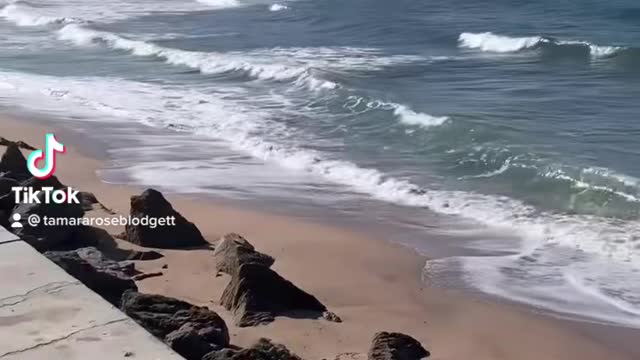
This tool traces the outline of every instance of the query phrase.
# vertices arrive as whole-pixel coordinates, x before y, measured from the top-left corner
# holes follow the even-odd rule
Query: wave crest
[[[44,26],[52,24],[59,24],[80,23],[83,21],[76,18],[47,16],[42,14],[37,14],[36,9],[30,7],[26,5],[10,4],[0,9],[0,16],[13,23],[19,26],[25,27]]]
[[[513,53],[531,49],[543,48],[551,47],[551,51],[555,47],[575,47],[588,49],[590,56],[594,58],[604,58],[613,56],[628,48],[620,46],[600,46],[587,41],[575,40],[556,40],[549,38],[540,36],[520,37],[513,37],[495,34],[491,32],[477,33],[472,33],[464,32],[459,35],[458,41],[460,47],[479,50],[483,52],[500,53]]]

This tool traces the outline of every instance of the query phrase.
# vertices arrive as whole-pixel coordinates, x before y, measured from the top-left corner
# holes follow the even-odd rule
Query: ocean
[[[271,1],[249,0],[36,0],[3,2],[0,9],[0,104],[7,111],[36,114],[82,132],[90,142],[103,144],[114,164],[100,173],[104,180],[154,186],[173,192],[209,194],[217,198],[252,202],[308,215],[321,208],[328,217],[356,219],[360,225],[390,229],[388,237],[434,258],[425,267],[426,279],[529,305],[564,317],[640,328],[640,3],[630,0],[538,0],[463,0],[439,1],[325,0]]]

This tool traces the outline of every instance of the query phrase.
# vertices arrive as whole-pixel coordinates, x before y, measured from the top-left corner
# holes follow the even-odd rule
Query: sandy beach
[[[230,314],[219,305],[220,296],[228,280],[227,276],[216,277],[212,253],[208,250],[157,250],[166,256],[154,261],[137,262],[136,266],[143,272],[163,271],[163,276],[146,279],[136,283],[142,292],[162,294],[209,307],[220,314],[230,327],[231,343],[246,347],[262,336],[283,344],[305,359],[364,359],[374,333],[380,331],[398,331],[415,337],[431,352],[433,359],[493,359],[497,360],[558,359],[637,359],[640,355],[640,348],[631,341],[640,335],[638,330],[580,324],[537,314],[521,307],[496,303],[489,300],[456,291],[430,288],[420,281],[426,259],[405,248],[392,244],[361,229],[351,229],[224,205],[192,196],[178,196],[168,195],[168,199],[179,212],[197,225],[208,242],[214,244],[224,234],[234,232],[244,235],[258,250],[276,258],[274,270],[303,289],[314,295],[342,318],[343,323],[333,323],[318,319],[299,319],[279,317],[271,324],[257,327],[239,328],[232,325]],[[89,156],[78,133],[45,124],[2,117],[0,121],[0,135],[11,140],[21,140],[42,149],[46,132],[55,132],[59,140],[67,145],[68,152],[59,158],[56,176],[65,184],[95,194],[104,205],[120,214],[128,214],[130,196],[140,193],[143,189],[103,183],[96,175],[97,170],[108,166],[107,162]],[[130,249],[136,246],[118,239],[119,247]],[[106,228],[110,234],[118,234],[122,229]]]

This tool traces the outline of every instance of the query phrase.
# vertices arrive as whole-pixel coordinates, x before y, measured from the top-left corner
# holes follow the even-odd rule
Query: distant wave
[[[353,113],[360,114],[373,110],[381,110],[392,111],[395,117],[402,123],[406,125],[417,126],[424,128],[429,128],[442,125],[450,119],[446,116],[435,116],[425,113],[415,111],[405,105],[395,103],[369,99],[357,96],[350,96],[342,107]]]
[[[214,7],[224,8],[227,7],[233,7],[240,6],[240,3],[236,0],[197,0],[199,3]]]
[[[37,14],[37,10],[27,5],[19,4],[10,4],[3,7],[0,11],[0,17],[1,17],[19,26],[27,27],[38,26],[43,26],[53,24],[59,24],[80,23],[83,21],[77,18],[61,17],[55,17]]]
[[[472,33],[464,32],[459,35],[458,41],[460,47],[479,50],[484,52],[501,53],[513,53],[523,51],[523,50],[550,47],[569,47],[586,48],[593,58],[604,58],[613,56],[627,49],[621,46],[600,46],[587,41],[565,40],[557,40],[547,37],[538,36],[522,37],[514,37],[495,34],[490,32],[480,33]]]
[[[306,86],[313,90],[332,89],[338,87],[337,83],[316,78],[311,73],[311,69],[303,66],[289,66],[266,61],[262,62],[253,62],[245,56],[238,54],[232,54],[188,51],[161,47],[148,42],[128,39],[112,33],[92,30],[78,25],[70,24],[59,30],[58,35],[60,39],[71,41],[78,45],[89,45],[93,43],[100,42],[107,44],[111,48],[129,51],[132,55],[141,56],[153,56],[163,59],[170,64],[190,67],[207,74],[219,74],[231,72],[242,72],[254,79],[278,81],[289,81]]]
[[[274,3],[276,4],[272,4],[269,8],[270,11],[275,12],[276,12],[289,9],[288,6],[280,4]]]
[[[63,40],[70,41],[79,46],[85,46],[93,44],[105,44],[114,49],[125,50],[136,56],[153,56],[163,59],[169,64],[189,67],[207,74],[222,74],[232,72],[240,72],[252,78],[267,81],[286,81],[315,90],[335,89],[339,87],[338,83],[316,77],[314,73],[315,69],[356,70],[378,70],[387,66],[428,60],[424,58],[412,55],[399,55],[385,56],[380,54],[374,49],[344,47],[340,48],[280,48],[224,53],[189,51],[162,47],[149,42],[129,39],[113,33],[94,30],[75,24],[69,24],[58,31],[58,37]]]

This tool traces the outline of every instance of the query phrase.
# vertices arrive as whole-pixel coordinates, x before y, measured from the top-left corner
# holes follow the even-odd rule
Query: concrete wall
[[[135,360],[185,360],[128,317],[28,245],[0,227],[0,360],[73,360],[77,359],[104,360],[130,359]]]

